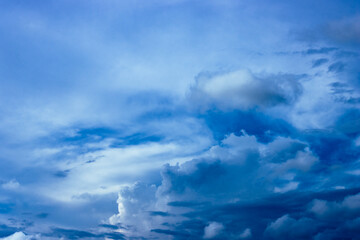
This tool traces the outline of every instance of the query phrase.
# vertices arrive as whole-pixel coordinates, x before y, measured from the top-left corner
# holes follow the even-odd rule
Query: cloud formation
[[[252,230],[248,225],[243,225],[239,228],[233,228],[236,220],[229,217],[236,213],[229,212],[224,215],[212,215],[218,211],[230,205],[238,206],[258,199],[289,192],[299,189],[308,189],[310,186],[303,185],[301,178],[314,175],[311,171],[318,163],[318,159],[311,153],[306,145],[296,140],[280,137],[267,144],[259,143],[254,136],[245,135],[241,136],[230,135],[219,145],[214,146],[196,159],[174,166],[166,165],[162,171],[162,181],[160,186],[147,186],[143,184],[137,184],[121,193],[118,200],[119,213],[110,218],[112,224],[123,223],[134,223],[127,228],[129,236],[140,233],[144,236],[154,236],[154,233],[169,234],[180,240],[185,236],[191,236],[195,238],[222,238],[230,239],[236,236],[244,239],[252,237]],[[246,224],[246,221],[242,220],[242,224]],[[174,234],[180,230],[180,234]]]
[[[206,110],[215,107],[221,109],[228,110],[239,109],[244,110],[258,107],[263,108],[272,107],[278,105],[288,105],[294,103],[302,92],[302,88],[299,82],[301,76],[280,74],[271,76],[256,76],[248,70],[240,70],[221,74],[201,74],[197,77],[195,86],[192,87],[190,95],[191,101],[197,104],[202,108]]]
[[[360,2],[351,0],[318,1],[302,0],[269,2],[261,0],[226,1],[152,0],[148,2],[128,1],[50,1],[45,3],[3,0],[0,4],[0,141],[0,238],[11,239],[295,239],[359,239],[360,146],[359,17]]]

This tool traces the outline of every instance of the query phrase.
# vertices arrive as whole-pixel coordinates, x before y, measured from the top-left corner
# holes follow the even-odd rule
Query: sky
[[[0,6],[0,239],[12,240],[63,239],[216,239],[308,239],[321,240],[360,238],[360,1],[348,0],[271,0],[145,0],[52,0],[46,1],[2,0]]]

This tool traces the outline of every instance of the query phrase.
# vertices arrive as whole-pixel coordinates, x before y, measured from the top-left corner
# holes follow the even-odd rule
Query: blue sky
[[[319,1],[247,0],[235,1],[225,0],[195,1],[182,0],[120,1],[111,0],[71,1],[4,1],[0,5],[0,239],[316,239],[360,239],[360,108],[360,1]]]

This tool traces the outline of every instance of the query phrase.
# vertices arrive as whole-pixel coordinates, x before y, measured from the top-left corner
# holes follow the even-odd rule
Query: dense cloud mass
[[[174,166],[166,165],[162,171],[162,183],[156,189],[154,185],[148,186],[139,183],[122,191],[118,200],[120,212],[109,220],[114,224],[121,223],[137,223],[126,228],[130,236],[134,233],[149,237],[162,238],[159,234],[171,236],[175,239],[199,238],[212,239],[242,239],[251,238],[260,239],[264,238],[271,239],[308,239],[313,237],[317,239],[331,239],[340,234],[360,216],[360,199],[356,189],[348,193],[339,185],[339,179],[327,179],[329,174],[320,161],[310,150],[306,143],[287,138],[278,138],[267,144],[258,143],[255,137],[246,135],[239,136],[230,135],[218,145],[212,147],[199,158]],[[321,190],[318,194],[316,190],[322,189],[324,184],[328,185],[328,192]],[[357,234],[348,230],[347,235]],[[334,197],[338,197],[337,201],[329,201]],[[346,172],[338,174],[346,177]]]
[[[221,0],[199,1],[178,0],[174,1],[50,1],[46,2],[6,1],[0,3],[0,119],[0,239],[12,240],[97,239],[219,239],[311,239],[315,240],[360,239],[360,2],[350,0],[318,1],[273,1],[255,0],[233,1]]]

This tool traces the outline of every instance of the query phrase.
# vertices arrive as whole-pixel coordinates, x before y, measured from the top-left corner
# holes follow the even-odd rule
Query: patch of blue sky
[[[245,111],[221,112],[215,109],[214,111],[209,111],[205,114],[198,116],[204,118],[206,123],[211,130],[214,135],[215,139],[220,141],[224,139],[228,134],[234,133],[237,135],[241,135],[244,130],[248,134],[256,136],[259,141],[264,142],[268,142],[273,141],[275,137],[280,136],[288,137],[296,134],[296,129],[289,123],[284,120],[280,119],[273,118],[263,114],[260,112],[255,110]]]

